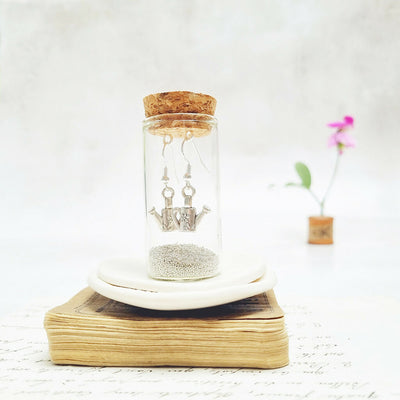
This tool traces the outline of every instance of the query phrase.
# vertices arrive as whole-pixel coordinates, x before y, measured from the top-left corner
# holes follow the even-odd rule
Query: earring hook
[[[184,151],[184,147],[186,142],[191,140],[193,136],[192,132],[188,131],[187,131],[181,145],[181,153],[183,157],[187,164],[187,168],[186,172],[184,176],[184,179],[191,179],[191,164]]]
[[[163,143],[162,156],[164,159],[165,162],[165,150],[167,145],[172,143],[173,138],[172,135],[168,134],[167,134],[163,136]],[[168,141],[167,139],[168,137]]]
[[[189,132],[186,132],[184,140],[182,141],[181,148],[181,152],[184,158],[188,165],[189,175],[190,173],[191,165],[184,152],[184,146],[186,142],[191,142],[196,152],[200,162],[204,168],[209,174],[211,172],[210,171],[204,162],[196,145],[193,139],[194,136],[193,136],[192,132],[188,131]]]
[[[172,143],[173,137],[169,134],[167,134],[163,136],[163,142],[162,155],[164,162],[164,174],[162,178],[162,180],[165,184],[166,186],[169,179],[168,174],[168,170],[167,163],[165,155],[165,150],[167,145]]]

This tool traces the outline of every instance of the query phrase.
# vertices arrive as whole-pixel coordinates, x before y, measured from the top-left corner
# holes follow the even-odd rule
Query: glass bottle
[[[219,207],[219,171],[217,121],[212,115],[197,113],[179,113],[173,112],[148,117],[143,121],[145,164],[145,180],[147,227],[146,246],[148,273],[153,279],[170,280],[194,280],[212,277],[218,274],[218,268],[221,251],[221,241]]]

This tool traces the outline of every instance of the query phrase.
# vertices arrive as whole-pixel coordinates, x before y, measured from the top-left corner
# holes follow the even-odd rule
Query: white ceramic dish
[[[115,286],[159,292],[169,292],[192,291],[205,290],[249,283],[263,276],[266,268],[264,260],[257,257],[253,257],[241,255],[224,254],[221,258],[219,267],[221,272],[216,277],[194,281],[173,281],[157,280],[150,278],[147,274],[144,260],[129,258],[119,258],[107,260],[100,264],[98,270],[98,277],[105,282]]]
[[[199,290],[183,291],[156,292],[134,289],[112,285],[99,278],[97,272],[93,272],[89,278],[89,286],[94,290],[100,294],[111,299],[128,304],[139,307],[157,310],[177,310],[194,309],[215,306],[236,301],[262,293],[273,288],[276,283],[276,276],[271,270],[267,269],[263,276],[255,282],[230,285],[220,287],[204,288]]]

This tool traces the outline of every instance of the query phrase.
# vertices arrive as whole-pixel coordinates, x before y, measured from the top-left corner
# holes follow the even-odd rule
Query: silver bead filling
[[[218,256],[212,251],[206,248],[198,246],[194,244],[170,244],[151,248],[149,255],[150,274],[153,278],[169,280],[189,280],[206,278],[216,275],[218,264]]]

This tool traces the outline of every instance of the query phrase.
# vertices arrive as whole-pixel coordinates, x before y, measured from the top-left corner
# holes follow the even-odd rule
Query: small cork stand
[[[308,243],[313,244],[333,244],[333,217],[321,216],[310,216],[309,219],[309,232]]]
[[[149,125],[148,131],[152,134],[160,136],[170,136],[176,138],[184,138],[189,130],[193,137],[200,137],[209,135],[215,122],[214,116],[216,105],[216,99],[206,94],[196,93],[185,91],[176,91],[174,92],[166,92],[153,94],[146,96],[143,100],[145,111],[146,120]]]

